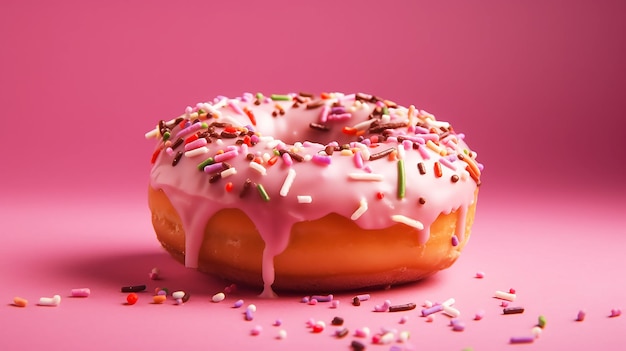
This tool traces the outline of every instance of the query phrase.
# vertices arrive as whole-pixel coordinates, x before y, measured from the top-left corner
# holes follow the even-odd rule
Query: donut
[[[156,236],[164,249],[188,267],[216,275],[227,280],[262,289],[261,296],[275,296],[275,291],[336,291],[396,285],[420,280],[452,265],[468,242],[474,217],[482,166],[464,141],[464,134],[455,132],[451,125],[412,105],[406,107],[366,93],[298,93],[266,95],[247,93],[235,98],[222,96],[186,108],[184,114],[170,120],[162,120],[144,136],[157,139],[151,162],[148,201]]]

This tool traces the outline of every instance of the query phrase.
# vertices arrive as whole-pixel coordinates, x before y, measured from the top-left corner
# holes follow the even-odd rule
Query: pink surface
[[[315,336],[303,325],[309,317],[329,322],[335,315],[344,317],[347,327],[389,327],[411,331],[411,347],[488,350],[530,346],[507,344],[509,336],[527,335],[541,313],[549,320],[542,337],[529,347],[536,349],[617,348],[624,340],[625,317],[607,318],[612,308],[622,308],[624,284],[616,279],[626,265],[621,249],[625,243],[623,210],[625,170],[622,153],[626,148],[623,89],[626,78],[626,24],[621,19],[626,7],[619,1],[470,2],[458,1],[427,3],[404,1],[391,7],[360,2],[319,1],[305,9],[291,1],[223,3],[191,1],[183,5],[113,1],[98,6],[72,0],[60,4],[32,1],[4,1],[0,6],[0,104],[4,148],[0,187],[0,218],[4,242],[0,249],[0,302],[1,349],[55,349],[136,347],[158,349],[185,347],[225,349],[237,345],[272,349],[309,348],[347,349],[353,335],[340,340],[331,337],[332,327]],[[142,137],[157,121],[181,113],[184,106],[222,94],[235,96],[245,92],[283,93],[295,91],[362,91],[393,99],[401,104],[415,103],[467,134],[467,140],[486,166],[473,236],[461,259],[450,269],[422,283],[372,293],[373,300],[358,308],[348,305],[353,293],[337,295],[342,302],[338,310],[297,303],[301,296],[286,296],[271,301],[255,299],[256,291],[241,291],[216,305],[208,300],[226,284],[181,267],[159,248],[150,226],[145,194],[152,143]],[[390,298],[394,303],[440,301],[454,296],[468,328],[462,333],[451,332],[443,315],[428,324],[413,311],[405,325],[397,324],[402,314],[371,312],[372,306]],[[186,306],[152,305],[146,292],[136,306],[124,306],[121,285],[143,283],[187,290],[194,296]],[[492,292],[515,287],[525,314],[503,317]],[[259,307],[254,321],[248,322],[231,305],[239,297]],[[63,295],[59,308],[35,307],[40,296]],[[67,298],[70,289],[84,286],[93,290],[87,299]],[[281,318],[289,337],[277,341],[274,319]],[[148,281],[147,274],[155,266],[163,269],[164,281]],[[10,305],[15,295],[31,301],[25,310]],[[479,308],[487,311],[484,321],[470,320]],[[580,308],[588,312],[583,323],[573,321]],[[264,333],[253,338],[248,331],[259,323]],[[472,278],[479,269],[488,275],[483,280]],[[369,345],[368,349],[388,350],[390,346]]]

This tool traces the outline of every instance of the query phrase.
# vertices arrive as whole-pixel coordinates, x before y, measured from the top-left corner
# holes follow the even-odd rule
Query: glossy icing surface
[[[154,130],[145,134],[158,139],[150,177],[151,187],[164,190],[181,218],[185,234],[185,264],[189,267],[196,267],[206,225],[214,213],[225,208],[240,208],[255,224],[265,244],[262,266],[265,296],[271,296],[274,277],[273,258],[284,250],[288,244],[292,225],[297,222],[320,218],[330,213],[336,213],[352,220],[363,229],[381,229],[400,222],[418,229],[420,243],[428,241],[430,224],[442,213],[459,212],[459,223],[465,223],[465,213],[474,200],[474,193],[480,182],[481,165],[475,161],[475,155],[448,123],[436,120],[434,116],[413,106],[405,107],[370,95],[333,93],[320,96],[297,94],[264,96],[248,94],[238,98],[217,97],[213,101],[186,108],[184,116],[168,121],[160,121]],[[465,225],[457,225],[449,244],[454,245],[463,239]]]

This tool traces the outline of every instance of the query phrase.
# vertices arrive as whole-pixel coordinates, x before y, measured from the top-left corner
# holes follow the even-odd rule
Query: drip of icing
[[[344,95],[338,95],[337,99],[311,103],[314,108],[292,106],[292,101],[265,101],[259,105],[236,99],[226,101],[224,97],[215,105],[203,104],[217,122],[225,121],[236,126],[245,126],[249,121],[237,111],[241,108],[255,115],[257,133],[264,137],[252,136],[253,143],[230,144],[228,139],[219,139],[207,145],[210,153],[194,157],[183,157],[172,167],[172,152],[156,154],[150,180],[153,188],[163,189],[180,216],[185,234],[185,266],[196,269],[205,228],[211,217],[221,209],[237,208],[243,211],[255,224],[265,244],[262,260],[263,296],[270,297],[275,295],[271,287],[274,281],[274,258],[287,248],[292,225],[303,220],[320,218],[332,212],[349,218],[362,199],[369,194],[393,194],[396,190],[396,169],[389,164],[385,157],[369,160],[371,156],[402,144],[398,137],[406,136],[406,140],[419,140],[423,137],[436,141],[440,138],[435,127],[442,126],[432,115],[420,112],[424,125],[413,128],[392,129],[388,141],[379,142],[379,136],[362,144],[353,142],[357,137],[344,134],[345,127],[362,124],[378,112],[381,102],[373,103],[356,94],[358,106],[349,118],[332,121],[332,130],[321,132],[308,127],[310,122],[319,122],[319,109],[333,103],[346,102]],[[425,244],[430,236],[430,226],[440,214],[458,211],[458,217],[455,234],[460,241],[464,240],[466,215],[469,206],[473,203],[477,180],[475,174],[471,177],[458,177],[457,167],[443,167],[439,176],[433,175],[432,166],[441,150],[469,157],[465,144],[459,136],[459,142],[451,147],[443,143],[435,148],[408,148],[402,155],[406,168],[406,196],[400,199],[390,197],[380,201],[368,200],[368,211],[354,221],[364,229],[384,228],[393,224],[391,216],[399,214],[422,222],[424,228],[417,231],[419,244]],[[225,191],[222,187],[211,184],[206,173],[199,171],[197,164],[227,148],[238,151],[238,156],[227,161],[237,170],[228,178],[235,184],[240,184],[246,179],[262,184],[268,196],[262,200],[251,188],[245,200]],[[363,168],[356,166],[352,157],[342,156],[343,152],[333,152],[324,159],[330,162],[324,165],[309,161],[321,152],[326,153],[325,143],[337,147],[345,143],[347,137],[358,154],[365,153]],[[256,157],[276,151],[278,144],[281,150],[289,150],[289,162],[282,165],[266,164],[271,156],[259,159],[266,172],[259,172],[249,167],[249,155]],[[388,107],[393,113],[380,121],[402,125],[403,117],[408,115],[405,107]],[[286,174],[298,168],[298,173],[287,196],[279,196]],[[379,175],[383,181],[366,181],[350,179],[348,173],[365,172]],[[157,132],[148,132],[146,136],[159,136],[163,126],[171,126],[172,130],[186,125],[169,123],[157,126]],[[308,194],[315,189],[310,205],[297,202],[298,195]],[[296,145],[288,145],[267,135],[283,138]],[[280,124],[272,114],[282,110]],[[427,198],[427,204],[417,205],[417,198]],[[420,163],[426,164],[426,175],[416,165]],[[325,138],[323,143],[310,143],[305,140],[319,140]],[[450,182],[451,175],[457,175],[458,181]],[[198,111],[194,111],[187,115],[198,117]],[[451,157],[450,162],[466,163]],[[158,147],[165,147],[165,140]]]

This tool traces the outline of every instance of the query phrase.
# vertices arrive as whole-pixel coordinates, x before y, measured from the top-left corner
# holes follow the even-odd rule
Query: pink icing
[[[290,94],[291,101],[275,101],[265,98],[228,99],[222,96],[211,103],[201,103],[181,116],[183,124],[198,119],[205,123],[202,127],[176,124],[176,120],[161,123],[145,136],[159,139],[156,158],[150,175],[151,187],[164,191],[180,216],[185,234],[185,266],[195,268],[206,225],[212,216],[221,209],[239,208],[254,222],[265,244],[262,264],[263,296],[273,296],[274,268],[273,259],[288,246],[292,224],[300,221],[318,219],[333,212],[348,218],[365,202],[368,209],[354,220],[363,229],[377,229],[392,226],[400,215],[424,226],[418,233],[421,244],[428,242],[430,226],[439,215],[459,210],[455,236],[463,242],[467,209],[473,202],[481,165],[474,162],[475,155],[448,124],[423,111],[404,107],[363,94],[346,95],[336,92],[323,100]],[[201,133],[213,122],[225,122],[244,132],[247,125],[256,133],[242,144],[243,136],[232,138],[216,137],[225,129],[221,126],[213,128],[216,135],[207,138],[210,143],[194,142],[205,147],[208,152],[189,157],[182,156],[176,166],[172,165],[177,152],[194,149],[189,146],[181,145],[174,148],[176,140]],[[206,174],[197,166],[208,158],[218,156],[217,161],[225,160],[235,171],[213,182],[208,180],[222,169],[213,165],[207,169],[214,174]],[[373,161],[370,156],[393,147],[396,157],[403,157],[406,189],[403,197],[398,196],[400,187],[398,161],[387,156]],[[402,126],[397,128],[370,132],[371,119]],[[348,150],[325,153],[326,146],[350,145]],[[246,196],[239,196],[246,178],[253,182]],[[284,184],[290,170],[295,176],[287,193]],[[445,160],[439,177],[435,175],[435,165],[444,156]],[[362,138],[348,134],[352,128],[363,130]],[[322,131],[310,127],[309,123],[317,123],[330,129]],[[256,157],[257,167],[251,167],[248,153]],[[255,184],[261,184],[269,199],[263,197]],[[416,165],[422,162],[426,174],[421,175]],[[298,196],[310,196],[312,201],[299,202]],[[357,180],[362,175],[372,176],[375,180]],[[224,185],[230,181],[234,188],[229,193]],[[424,143],[429,140],[436,143],[432,148]],[[174,152],[158,152],[172,146]],[[293,158],[299,155],[305,159],[300,161]],[[279,150],[292,152],[279,155]],[[333,108],[338,114],[332,118]]]

